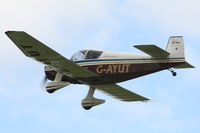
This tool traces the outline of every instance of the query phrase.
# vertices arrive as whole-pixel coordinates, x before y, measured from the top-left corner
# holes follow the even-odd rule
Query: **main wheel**
[[[55,89],[50,89],[46,91],[49,93],[53,93],[57,90]]]
[[[86,110],[89,110],[93,107],[91,106],[84,106],[83,108]]]

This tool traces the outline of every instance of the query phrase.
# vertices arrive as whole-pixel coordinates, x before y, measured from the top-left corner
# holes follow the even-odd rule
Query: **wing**
[[[117,99],[124,101],[148,101],[149,99],[139,95],[124,88],[115,84],[107,84],[105,85],[92,85],[92,87],[93,87],[111,96],[112,96]]]
[[[20,31],[9,31],[5,33],[16,45],[25,55],[34,59],[46,65],[50,65],[54,67],[60,71],[64,72],[66,74],[71,77],[83,78],[88,77],[92,77],[97,76],[96,74],[83,68],[72,62],[53,50],[34,38],[28,34],[24,32]]]
[[[155,45],[135,45],[134,47],[140,50],[153,57],[165,57],[170,56],[168,55],[171,54],[166,51],[160,48]]]

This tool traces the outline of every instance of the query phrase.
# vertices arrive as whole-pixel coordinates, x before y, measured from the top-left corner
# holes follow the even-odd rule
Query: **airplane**
[[[13,41],[13,42],[26,56],[34,59],[46,65],[44,69],[46,77],[45,78],[46,90],[48,93],[52,93],[58,90],[71,84],[81,84],[89,86],[89,89],[86,97],[82,100],[81,104],[84,109],[88,110],[95,106],[102,104],[106,101],[102,99],[98,99],[93,96],[95,91],[98,90],[107,94],[119,100],[128,102],[135,101],[147,102],[147,101],[151,100],[147,98],[130,91],[116,84],[117,83],[140,77],[146,75],[168,69],[172,74],[174,76],[176,76],[176,72],[172,68],[178,69],[185,68],[195,68],[191,65],[185,61],[183,37],[181,36],[171,36],[169,39],[166,50],[164,50],[153,44],[149,45],[135,45],[134,47],[144,52],[146,54],[136,54],[130,53],[100,50],[87,49],[81,50],[76,53],[69,59],[66,58],[47,46],[23,31],[8,31],[4,33]],[[50,82],[46,83],[47,78]]]

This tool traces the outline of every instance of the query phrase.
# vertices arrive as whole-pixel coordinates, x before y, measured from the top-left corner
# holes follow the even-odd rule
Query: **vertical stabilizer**
[[[166,51],[170,53],[169,57],[185,57],[184,52],[184,48],[183,37],[181,36],[171,36],[169,39],[168,44],[166,50]]]

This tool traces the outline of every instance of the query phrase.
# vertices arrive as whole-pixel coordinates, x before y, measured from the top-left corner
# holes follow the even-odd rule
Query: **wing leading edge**
[[[142,101],[144,102],[150,100],[150,99],[144,97],[139,95],[124,88],[115,84],[107,84],[103,85],[93,85],[91,86],[113,97],[122,101]]]
[[[53,66],[54,67],[60,71],[64,72],[66,74],[71,77],[81,78],[99,76],[94,73],[83,68],[72,62],[55,51],[45,45],[28,34],[22,31],[7,31],[6,34],[15,44],[25,55],[34,59],[44,64]]]

